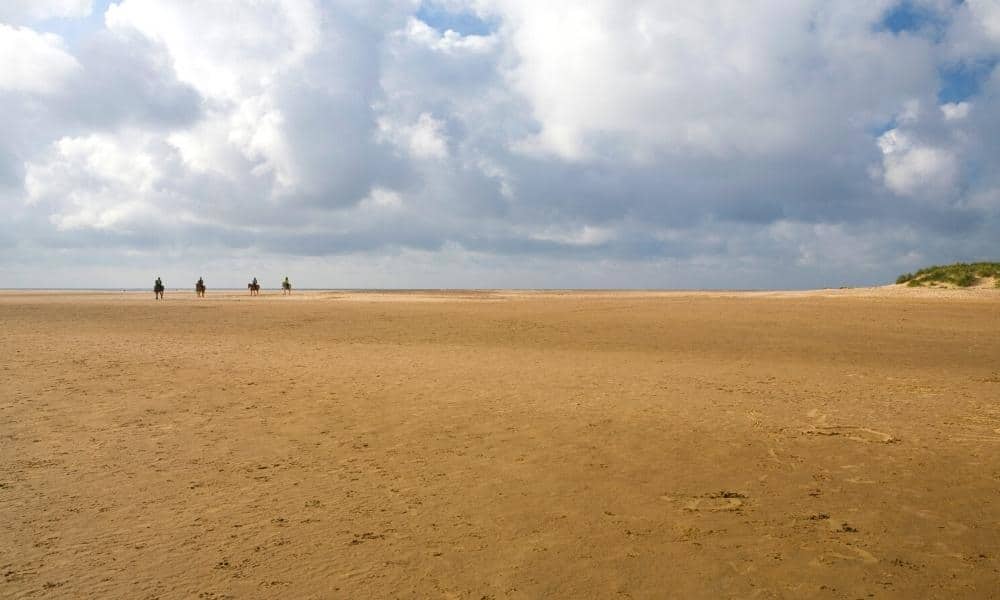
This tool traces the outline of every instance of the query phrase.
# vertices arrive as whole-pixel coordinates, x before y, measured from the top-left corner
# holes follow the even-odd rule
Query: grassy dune
[[[981,284],[985,278],[993,278],[996,286],[1000,288],[1000,262],[978,262],[976,263],[957,263],[949,265],[937,265],[924,268],[912,273],[907,273],[899,276],[896,281],[897,284],[905,284],[911,287],[938,286],[945,286],[970,287]]]

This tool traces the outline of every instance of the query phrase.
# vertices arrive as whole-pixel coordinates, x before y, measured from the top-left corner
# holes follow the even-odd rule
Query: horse
[[[260,285],[259,283],[252,282],[247,284],[250,291],[251,296],[259,295]]]
[[[164,285],[161,283],[155,283],[154,286],[154,290],[155,296],[157,300],[162,299],[164,294]]]
[[[282,282],[282,289],[283,295],[291,295],[291,286],[290,282],[286,280]]]
[[[199,297],[205,297],[206,290],[206,286],[202,281],[197,282],[195,287],[196,291],[196,295]]]

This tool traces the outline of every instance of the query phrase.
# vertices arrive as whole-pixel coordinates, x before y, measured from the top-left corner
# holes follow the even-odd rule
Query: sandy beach
[[[311,292],[292,295],[175,292],[156,303],[150,293],[0,292],[0,597],[9,598],[667,598],[996,598],[1000,587],[1000,290],[927,290],[890,287],[810,292]]]

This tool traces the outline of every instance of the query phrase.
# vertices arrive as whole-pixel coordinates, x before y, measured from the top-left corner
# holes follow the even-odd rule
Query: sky
[[[170,287],[189,287],[202,275],[210,287],[240,287],[254,275],[273,288],[284,275],[303,288],[807,288],[890,283],[898,274],[934,263],[1000,259],[1000,0],[548,0],[3,0],[0,8],[0,287],[148,287],[157,275]]]

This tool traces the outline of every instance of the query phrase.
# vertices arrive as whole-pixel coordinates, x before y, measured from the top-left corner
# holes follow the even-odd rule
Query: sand
[[[0,292],[0,597],[135,598],[996,598],[1000,587],[1000,292],[892,288],[801,293],[506,292],[332,293],[244,295],[169,291],[161,303],[147,294]]]

